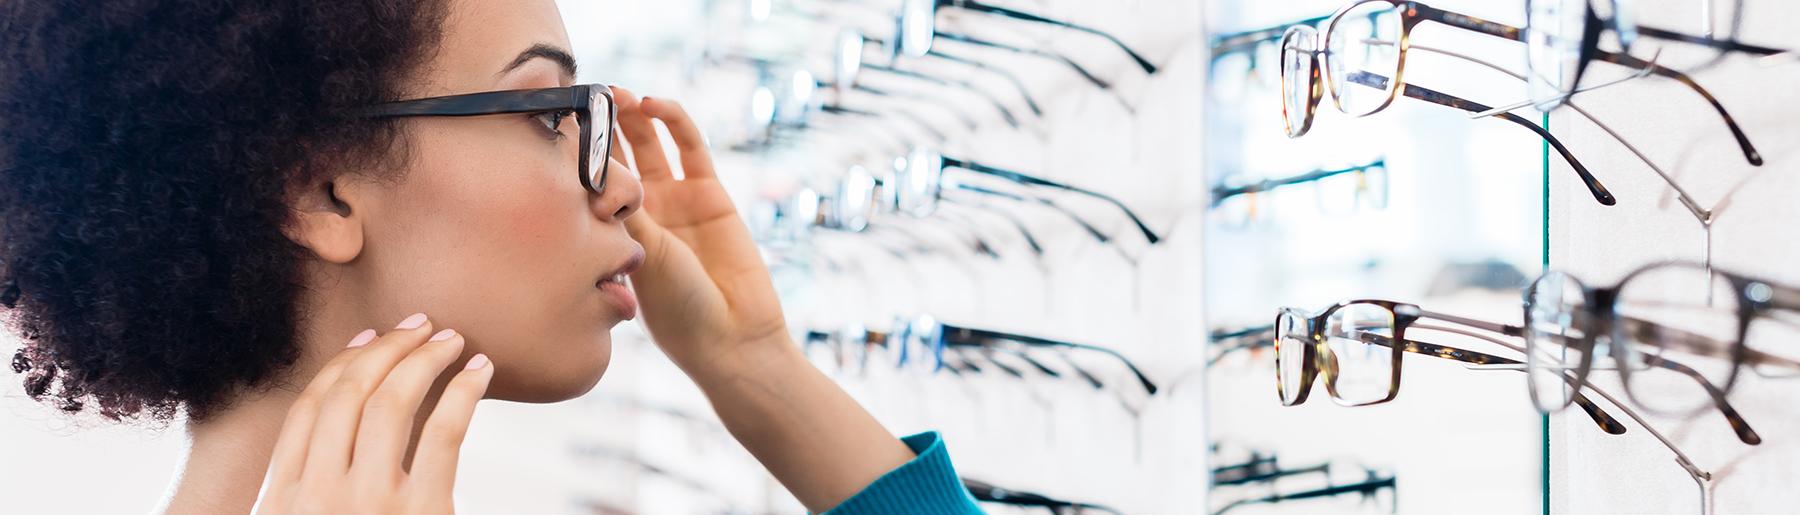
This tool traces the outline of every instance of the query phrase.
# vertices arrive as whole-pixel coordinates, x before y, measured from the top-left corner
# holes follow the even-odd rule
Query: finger
[[[642,181],[673,180],[672,172],[667,158],[664,154],[660,137],[650,119],[644,112],[638,98],[629,91],[622,88],[614,87],[614,96],[618,109],[619,128],[629,142],[634,163]]]
[[[445,375],[445,368],[458,360],[465,346],[465,339],[454,330],[445,329],[435,334],[424,344],[404,358],[369,397],[364,405],[361,422],[356,436],[351,472],[369,482],[382,481],[396,477],[401,471],[421,402],[439,377]]]
[[[269,471],[265,478],[265,483],[273,485],[287,485],[298,481],[302,472],[311,437],[317,417],[319,404],[326,391],[337,381],[345,367],[359,352],[362,346],[374,340],[377,335],[373,330],[365,330],[350,340],[348,347],[324,365],[290,407],[272,453]]]
[[[382,382],[398,362],[422,344],[431,330],[431,323],[421,314],[415,314],[387,333],[362,348],[323,397],[307,456],[307,462],[302,472],[304,476],[329,477],[340,475],[349,467],[356,433],[367,398]]]
[[[701,131],[679,103],[671,100],[645,98],[641,103],[641,110],[649,116],[662,121],[669,130],[679,150],[685,179],[714,177],[714,170],[710,152]]]
[[[635,167],[630,164],[634,162],[626,154],[627,145],[621,140],[621,129],[615,126],[610,132],[609,137],[611,141],[609,148],[609,158],[618,163],[625,164],[633,168],[635,174]]]
[[[454,485],[455,474],[461,446],[477,403],[482,399],[492,378],[495,367],[484,354],[477,354],[465,364],[464,369],[451,379],[426,422],[420,437],[411,472],[411,478],[419,486],[434,494],[448,495]]]

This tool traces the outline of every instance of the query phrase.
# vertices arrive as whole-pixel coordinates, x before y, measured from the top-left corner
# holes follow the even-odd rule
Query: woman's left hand
[[[699,129],[680,105],[674,101],[646,98],[640,100],[627,90],[614,87],[621,131],[630,144],[635,163],[626,160],[615,143],[614,160],[635,165],[645,190],[643,210],[626,220],[629,233],[646,248],[646,263],[630,278],[642,305],[644,323],[659,346],[689,374],[720,369],[721,365],[742,363],[755,354],[742,352],[791,346],[779,300],[759,250],[716,175],[712,159]],[[684,175],[679,181],[673,176],[670,160],[653,125],[652,119],[661,120],[674,140]]]
[[[716,176],[711,157],[697,127],[677,102],[636,98],[625,90],[614,88],[622,133],[629,140],[645,192],[644,208],[626,220],[627,229],[646,249],[645,263],[632,277],[647,328],[656,342],[705,392],[726,428],[814,513],[828,511],[915,455],[838,386],[804,359],[789,336],[772,280],[757,247]],[[684,178],[675,180],[651,119],[665,123],[679,152]]]

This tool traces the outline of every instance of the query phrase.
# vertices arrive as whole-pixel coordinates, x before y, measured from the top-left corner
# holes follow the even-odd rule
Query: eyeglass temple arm
[[[1759,166],[1764,163],[1763,158],[1733,117],[1716,97],[1686,74],[1630,55],[1601,50],[1596,53],[1595,59],[1633,69],[1646,70],[1653,74],[1677,81],[1701,96],[1719,115],[1723,120],[1750,164]]]
[[[1763,163],[1763,159],[1731,115],[1712,94],[1683,73],[1627,55],[1601,50],[1596,53],[1595,58],[1630,68],[1643,70],[1678,81],[1702,96],[1720,115],[1750,163],[1759,166]],[[1520,28],[1414,3],[1409,4],[1425,19],[1510,40],[1525,42],[1524,31]],[[1709,42],[1719,41],[1703,38],[1693,38]],[[1764,49],[1776,54],[1781,52],[1773,49]],[[1642,35],[1644,27],[1639,27],[1639,31]]]
[[[1728,348],[1733,344],[1719,341],[1713,338],[1640,319],[1627,317],[1620,318],[1630,335],[1640,339],[1659,341],[1678,344],[1689,353],[1721,359],[1731,359]],[[1766,353],[1753,348],[1744,347],[1744,358],[1747,363],[1758,365],[1774,365],[1800,370],[1800,361]]]
[[[1040,106],[1024,83],[1018,76],[1003,68],[994,66],[984,62],[964,57],[946,53],[934,48],[927,54],[950,62],[962,64],[992,73],[1007,80],[1017,89],[1028,108],[1036,116],[1042,117],[1043,112]]]
[[[1580,387],[1589,391],[1606,400],[1634,421],[1674,455],[1676,461],[1702,488],[1703,493],[1706,492],[1707,483],[1713,478],[1711,473],[1698,467],[1683,451],[1634,410],[1598,386],[1584,382]],[[1476,333],[1447,328],[1432,327],[1431,330],[1441,330],[1485,340],[1489,342],[1522,353],[1526,351],[1523,347],[1507,343],[1496,338]],[[1585,399],[1578,392],[1574,399],[1579,403]],[[1565,375],[1564,381],[1573,384],[1574,379]],[[1414,328],[1424,328],[1415,324]]]
[[[1062,374],[1032,357],[1027,353],[1014,349],[1002,347],[984,347],[992,351],[1002,352],[1007,353],[1024,361],[1033,368],[1044,375],[1054,378],[1061,378]]]
[[[1763,56],[1777,55],[1789,52],[1785,50],[1743,43],[1734,39],[1721,39],[1692,35],[1659,28],[1638,25],[1635,30],[1639,36],[1689,43],[1723,50],[1740,52]]]
[[[1314,25],[1327,20],[1331,17],[1327,15],[1314,17],[1254,30],[1221,35],[1214,38],[1210,46],[1211,57],[1215,59],[1222,56],[1252,48],[1261,43],[1278,40],[1290,27],[1305,25]]]
[[[1315,466],[1295,469],[1282,469],[1277,466],[1275,470],[1264,472],[1255,471],[1247,473],[1240,477],[1231,477],[1223,481],[1214,480],[1213,486],[1227,486],[1269,482],[1283,478],[1306,474],[1327,472],[1330,464],[1320,464]]]
[[[1465,326],[1514,337],[1522,337],[1523,333],[1522,327],[1505,324],[1494,323],[1460,316],[1426,310],[1420,310],[1420,316],[1454,323]]]
[[[473,116],[558,109],[582,109],[588,107],[587,98],[580,98],[580,87],[562,87],[534,90],[493,91],[411,100],[404,100],[377,104],[350,111],[350,116],[363,117],[444,116]]]
[[[1692,368],[1664,358],[1645,356],[1645,364],[1667,369],[1686,376],[1700,385],[1708,394],[1714,406],[1718,410],[1741,441],[1752,446],[1761,443],[1761,437],[1726,399],[1725,393]],[[1497,324],[1437,313],[1423,312],[1422,316],[1441,319],[1493,333],[1521,338],[1523,328],[1516,326]],[[1523,352],[1524,350],[1484,334],[1448,327],[1419,324],[1415,328],[1446,332],[1475,338]],[[1722,347],[1716,341],[1706,345],[1710,350]],[[1595,388],[1591,383],[1578,386],[1591,389]],[[1695,338],[1706,339],[1690,333],[1682,333]],[[1636,319],[1626,319],[1629,330],[1631,321]],[[1565,381],[1574,381],[1569,377],[1565,377]],[[1635,321],[1644,324],[1648,322]]]
[[[954,188],[998,197],[1020,202],[1041,204],[1063,214],[1079,226],[1099,243],[1106,245],[1111,244],[1111,238],[1083,218],[1046,198],[1026,196],[992,189],[970,184],[957,183]]]
[[[1260,338],[1271,337],[1275,327],[1271,324],[1265,324],[1236,330],[1218,330],[1209,334],[1209,339],[1214,341],[1247,338],[1253,336]]]
[[[1019,121],[1010,110],[996,98],[981,89],[966,81],[945,79],[909,70],[900,69],[869,63],[863,63],[862,69],[911,78],[947,87],[963,89],[981,98],[997,110],[1004,122],[1013,128],[1019,128]]]
[[[850,85],[850,90],[866,93],[874,96],[886,98],[902,98],[910,100],[927,102],[936,100],[927,95],[916,93],[910,93],[902,94],[857,83]],[[935,140],[941,142],[947,140],[947,136],[930,124],[919,119],[915,113],[909,112],[903,112],[904,115],[913,118],[932,134]],[[972,131],[979,127],[979,123],[972,118],[965,112],[952,108],[948,110],[968,129]],[[818,82],[821,88],[834,86],[835,83]]]
[[[1615,205],[1617,200],[1560,141],[1543,128],[1509,112],[1501,112],[1494,116],[1530,130],[1548,142],[1569,164],[1596,200],[1603,205]],[[1487,106],[1451,95],[1405,83],[1401,94],[1408,97],[1474,113],[1481,113],[1490,110]],[[1348,79],[1352,82],[1373,88],[1386,89],[1389,79],[1380,75],[1364,71],[1350,73]]]
[[[1483,365],[1501,364],[1506,365],[1521,365],[1519,361],[1483,353],[1408,339],[1401,345],[1396,346],[1392,338],[1372,333],[1360,333],[1360,339],[1368,343],[1389,347],[1407,352],[1467,363]],[[1607,434],[1623,434],[1627,431],[1625,426],[1577,391],[1574,395],[1574,402]]]
[[[1642,358],[1645,365],[1666,369],[1688,377],[1696,382],[1705,390],[1715,406],[1722,414],[1742,442],[1751,445],[1759,445],[1763,440],[1727,399],[1727,395],[1703,375],[1692,368],[1676,361],[1652,354],[1643,354]],[[1666,336],[1678,336],[1672,341],[1703,355],[1719,353],[1726,345],[1706,337],[1634,318],[1622,318],[1621,321],[1630,335],[1640,340],[1671,341]],[[1800,367],[1799,363],[1757,352],[1759,358],[1779,360],[1782,365]]]
[[[1264,455],[1259,452],[1252,451],[1252,457],[1247,461],[1239,463],[1214,467],[1211,472],[1215,477],[1215,484],[1219,483],[1216,479],[1220,474],[1242,470],[1255,470],[1259,468],[1268,468],[1264,465],[1278,467],[1278,457],[1274,455]]]
[[[1022,54],[1035,56],[1061,62],[1093,85],[1103,90],[1111,90],[1111,85],[1068,57],[1059,53],[1039,49],[1018,47],[963,34],[944,32],[939,32],[934,36],[937,38]]]
[[[1778,309],[1793,311],[1800,311],[1800,288],[1797,288],[1770,284],[1773,291],[1771,302],[1772,306]]]
[[[1017,506],[1038,507],[1047,508],[1053,513],[1061,513],[1068,508],[1080,511],[1091,510],[1117,514],[1118,511],[1104,506],[1056,499],[1035,493],[1010,490],[979,481],[965,478],[961,480],[964,487],[977,501],[988,502]]]
[[[1454,27],[1460,28],[1514,41],[1524,41],[1524,31],[1517,27],[1440,9],[1416,2],[1407,2],[1407,7],[1415,12],[1419,19],[1432,21]]]
[[[1385,157],[1369,163],[1346,168],[1328,170],[1320,169],[1302,174],[1284,178],[1266,180],[1251,184],[1235,187],[1229,187],[1219,186],[1214,188],[1213,206],[1217,206],[1220,202],[1231,197],[1247,194],[1265,192],[1281,187],[1314,182],[1342,174],[1365,171],[1376,168],[1385,168]]]
[[[1098,346],[1060,341],[1024,335],[980,329],[965,328],[945,325],[944,329],[947,341],[952,339],[951,335],[956,334],[959,341],[999,340],[1012,341],[1030,346],[1066,348],[1096,352],[1111,356],[1126,366],[1150,395],[1154,395],[1159,389],[1132,361],[1113,349]]]
[[[972,0],[938,0],[938,5],[945,5],[1022,20],[1048,24],[1091,34],[1101,37],[1111,42],[1126,53],[1147,74],[1156,74],[1157,67],[1112,34],[1090,27],[1021,11],[987,4]]]
[[[1287,494],[1276,494],[1259,498],[1237,500],[1214,512],[1213,515],[1221,515],[1236,507],[1253,504],[1273,504],[1287,501],[1336,496],[1351,493],[1367,493],[1386,488],[1392,488],[1396,486],[1396,481],[1394,477],[1388,476],[1353,484],[1334,486]]]
[[[1094,191],[1009,170],[1002,169],[963,160],[943,157],[945,166],[965,169],[974,172],[999,177],[1023,184],[1054,188],[1095,198],[1116,206],[1135,224],[1150,244],[1157,244],[1161,239],[1132,209],[1116,198]]]
[[[985,203],[971,203],[967,207],[992,214],[1005,220],[1011,224],[1021,236],[1029,249],[1035,256],[1041,257],[1045,251],[1038,240],[1024,222],[1011,212],[991,206]],[[945,202],[954,202],[954,199],[945,198]]]

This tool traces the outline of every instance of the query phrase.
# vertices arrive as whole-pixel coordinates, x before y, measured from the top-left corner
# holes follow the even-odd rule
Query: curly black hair
[[[30,396],[70,412],[96,411],[109,419],[172,419],[179,411],[199,420],[221,408],[240,390],[264,385],[298,357],[302,249],[284,236],[294,185],[327,174],[386,168],[406,146],[393,122],[340,118],[350,108],[395,99],[440,42],[445,6],[442,0],[107,0],[0,0],[0,316],[24,344],[10,362]]]

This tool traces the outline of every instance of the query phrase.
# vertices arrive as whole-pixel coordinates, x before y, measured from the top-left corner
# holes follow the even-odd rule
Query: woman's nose
[[[644,195],[641,183],[634,170],[617,160],[609,158],[604,187],[598,195],[590,195],[590,208],[599,219],[608,223],[621,222],[633,214],[641,207]]]

